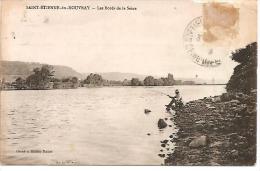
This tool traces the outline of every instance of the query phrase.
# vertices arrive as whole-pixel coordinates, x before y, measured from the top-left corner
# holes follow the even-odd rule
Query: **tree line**
[[[77,88],[79,85],[79,79],[76,77],[71,77],[59,79],[54,76],[55,71],[54,71],[52,66],[48,65],[44,65],[40,68],[38,67],[33,69],[33,73],[24,79],[20,77],[17,78],[13,84],[13,86],[17,89],[34,89],[38,90],[45,89],[50,89],[69,88]]]
[[[122,81],[107,80],[102,78],[102,76],[98,74],[94,74],[92,73],[83,81],[84,85],[89,86],[171,86],[175,84],[175,81],[172,74],[169,73],[167,77],[162,77],[158,79],[155,78],[151,76],[147,76],[144,80],[140,80],[137,78],[133,78],[129,80],[126,79]]]
[[[48,65],[43,65],[42,67],[38,67],[33,69],[33,73],[25,78],[19,77],[13,82],[8,84],[6,89],[10,88],[19,90],[26,89],[40,90],[49,89],[62,89],[71,88],[86,87],[109,86],[171,86],[175,84],[175,81],[172,74],[169,73],[167,77],[155,78],[152,76],[147,76],[144,80],[140,80],[137,78],[133,78],[129,80],[126,79],[122,81],[109,80],[103,79],[101,75],[94,73],[89,74],[85,79],[81,80],[76,77],[70,77],[59,79],[55,77],[55,72],[52,66]],[[1,86],[3,90],[6,87]]]

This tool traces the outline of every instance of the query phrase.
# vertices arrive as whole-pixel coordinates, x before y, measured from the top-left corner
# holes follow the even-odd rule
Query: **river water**
[[[72,165],[159,165],[163,163],[163,159],[158,156],[160,152],[160,141],[167,138],[171,134],[177,132],[176,126],[168,120],[166,121],[173,126],[162,130],[158,130],[157,123],[159,118],[165,118],[171,116],[168,112],[166,114],[164,105],[171,100],[162,93],[174,95],[174,90],[178,88],[185,102],[207,96],[219,95],[225,91],[224,86],[176,86],[172,87],[114,87],[49,90],[1,91],[1,112],[2,128],[1,145],[4,163],[29,164]],[[152,112],[148,114],[144,114],[144,108],[149,108]],[[146,135],[150,132],[150,136]]]

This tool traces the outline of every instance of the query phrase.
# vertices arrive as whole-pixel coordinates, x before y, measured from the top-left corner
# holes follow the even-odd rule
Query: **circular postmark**
[[[220,65],[221,63],[220,57],[221,53],[221,50],[216,47],[205,46],[204,42],[203,41],[203,27],[202,22],[203,20],[202,15],[201,17],[197,17],[190,22],[185,29],[183,36],[184,46],[185,51],[192,57],[192,61],[197,64],[201,66],[208,67],[216,67]]]

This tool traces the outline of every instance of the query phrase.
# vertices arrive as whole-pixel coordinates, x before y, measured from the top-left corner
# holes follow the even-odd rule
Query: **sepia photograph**
[[[257,157],[257,0],[154,0],[150,1],[134,0],[72,0],[0,0],[1,19],[0,26],[1,47],[0,52],[0,165],[91,166],[239,166],[256,166]]]

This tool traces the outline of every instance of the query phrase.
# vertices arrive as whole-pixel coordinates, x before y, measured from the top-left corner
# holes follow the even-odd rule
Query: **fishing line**
[[[151,91],[162,94],[168,96],[168,94],[162,92],[157,90],[151,90]]]

